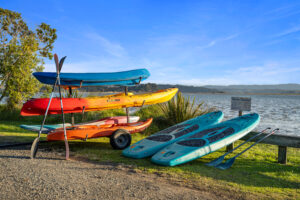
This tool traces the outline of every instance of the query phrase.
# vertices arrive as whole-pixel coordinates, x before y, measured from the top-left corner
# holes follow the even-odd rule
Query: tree
[[[0,83],[0,87],[2,90],[0,98],[0,101],[7,96],[7,107],[10,109],[15,109],[24,101],[32,97],[40,90],[41,85],[32,75],[33,72],[43,70],[44,58],[52,59],[53,56],[51,52],[53,48],[53,44],[57,37],[56,33],[56,29],[52,28],[48,24],[42,23],[32,32],[23,20],[20,13],[0,8]]]

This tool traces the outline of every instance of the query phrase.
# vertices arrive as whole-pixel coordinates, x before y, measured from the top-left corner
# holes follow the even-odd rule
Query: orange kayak
[[[152,122],[152,118],[149,119],[145,121],[132,123],[114,124],[107,124],[98,126],[96,125],[80,125],[68,127],[66,128],[67,134],[67,139],[69,140],[84,139],[93,138],[104,137],[108,137],[118,130],[121,129],[125,130],[131,134],[143,131],[148,127],[150,126]],[[49,132],[47,136],[47,140],[50,141],[55,141],[64,140],[64,129],[60,128]]]

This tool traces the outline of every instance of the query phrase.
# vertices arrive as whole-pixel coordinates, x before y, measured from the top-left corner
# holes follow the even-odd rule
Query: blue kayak
[[[245,115],[214,125],[210,126],[203,130],[197,132],[184,139],[178,141],[168,146],[155,154],[151,159],[151,161],[157,164],[168,166],[173,166],[185,163],[195,159],[199,158],[217,150],[230,144],[244,136],[252,130],[259,124],[260,118],[258,114],[254,113]]]
[[[151,75],[147,69],[137,69],[135,70],[125,71],[121,72],[103,73],[60,73],[60,79],[61,85],[68,86],[73,86],[77,87],[86,86],[95,86],[110,85],[114,85],[133,86],[148,78]],[[56,72],[36,72],[32,74],[41,82],[45,84],[54,85],[56,80],[57,75]]]
[[[222,120],[224,114],[220,111],[216,111],[218,112],[213,112],[191,119],[175,125],[150,136],[138,142],[123,150],[123,155],[127,157],[136,158],[142,158],[146,157],[151,156],[166,146],[197,132],[210,125],[218,123]]]

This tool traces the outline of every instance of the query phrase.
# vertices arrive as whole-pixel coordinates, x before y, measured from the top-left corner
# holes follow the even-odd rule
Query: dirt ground
[[[64,156],[56,153],[39,150],[36,159],[30,159],[30,146],[23,147],[0,149],[0,199],[86,199],[84,200],[93,199],[232,199],[232,197],[220,195],[213,191],[201,190],[201,187],[194,188],[182,182],[178,181],[156,174],[151,174],[134,170],[129,166],[111,163],[95,163],[77,159],[64,160]]]

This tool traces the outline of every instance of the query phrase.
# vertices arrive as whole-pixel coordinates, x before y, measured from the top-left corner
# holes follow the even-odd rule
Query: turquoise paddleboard
[[[220,111],[216,111],[218,112],[213,112],[191,119],[178,124],[163,130],[144,139],[138,142],[123,150],[123,155],[127,157],[138,158],[142,158],[146,157],[151,156],[166,146],[179,140],[189,136],[194,133],[210,125],[218,123],[222,120],[224,114]]]
[[[203,130],[197,132],[184,139],[182,139],[168,146],[155,154],[151,159],[151,161],[157,164],[168,166],[173,166],[185,163],[190,161],[201,157],[217,150],[228,145],[244,136],[252,130],[259,124],[260,118],[258,114],[254,113],[245,115],[214,125],[210,126]]]

